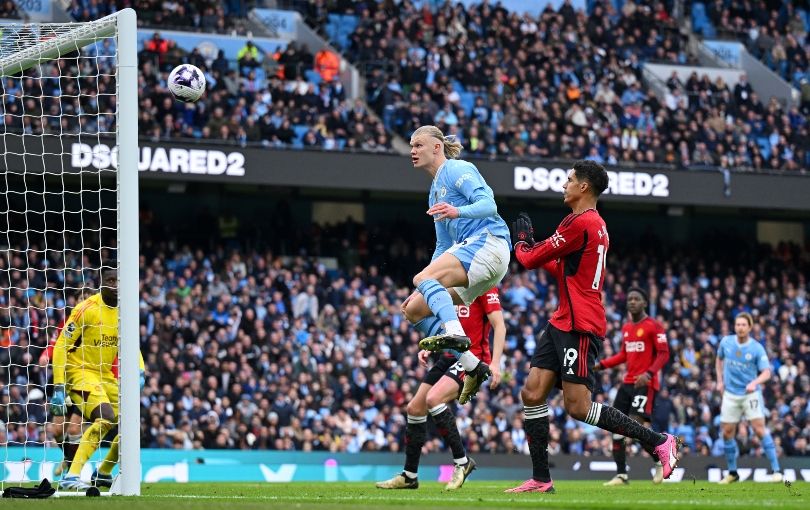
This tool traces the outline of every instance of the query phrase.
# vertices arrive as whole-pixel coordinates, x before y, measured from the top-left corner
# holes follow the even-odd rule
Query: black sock
[[[646,448],[648,445],[654,447],[660,445],[666,440],[665,436],[643,426],[620,411],[616,408],[592,402],[591,407],[585,420],[585,422],[611,432],[637,440]]]
[[[63,443],[63,451],[64,459],[66,462],[66,466],[69,468],[71,464],[78,449],[81,438],[81,436],[77,436],[76,438],[70,438]]]
[[[524,406],[524,426],[531,456],[533,471],[533,478],[538,481],[545,482],[549,482],[551,479],[548,461],[549,417],[548,406],[544,404],[536,406]]]
[[[626,465],[626,450],[625,437],[620,435],[614,434],[613,437],[612,455],[617,467],[617,474],[627,474]]]
[[[426,441],[427,431],[427,416],[414,416],[408,415],[405,437],[405,448],[406,458],[404,470],[413,473],[417,473],[422,449]]]
[[[445,403],[430,409],[430,413],[436,425],[438,434],[441,436],[446,445],[450,446],[454,460],[465,458],[466,454],[456,423],[455,418]]]

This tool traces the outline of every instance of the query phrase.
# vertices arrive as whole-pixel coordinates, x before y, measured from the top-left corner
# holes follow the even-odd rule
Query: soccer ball
[[[202,71],[196,66],[189,64],[181,64],[173,69],[169,75],[168,82],[168,88],[176,99],[183,102],[195,102],[199,100],[205,90],[206,84],[206,80]]]

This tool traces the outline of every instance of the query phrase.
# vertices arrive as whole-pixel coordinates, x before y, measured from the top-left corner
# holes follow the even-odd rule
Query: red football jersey
[[[55,344],[65,324],[65,317],[60,322],[53,336],[49,340],[47,348],[43,351],[40,357],[40,364],[46,364],[53,359],[53,352]]]
[[[601,367],[610,368],[626,362],[627,366],[627,372],[623,381],[627,384],[633,384],[638,376],[646,372],[653,374],[649,384],[656,391],[660,389],[659,372],[669,360],[669,350],[667,338],[663,327],[659,322],[647,316],[638,323],[628,322],[624,324],[621,331],[623,340],[621,351],[614,355],[601,361]]]
[[[463,305],[455,306],[460,321],[465,332],[471,341],[470,352],[489,365],[491,361],[491,353],[489,339],[492,326],[488,319],[487,315],[492,312],[501,310],[498,288],[493,288],[474,300],[469,306]]]
[[[550,319],[551,324],[563,331],[575,331],[593,334],[601,338],[606,334],[606,319],[601,294],[605,273],[606,261],[609,244],[609,238],[605,223],[599,214],[595,209],[590,209],[580,214],[569,214],[560,224],[552,236],[531,246],[524,242],[518,243],[515,248],[516,259],[527,269],[543,268],[555,275],[559,288],[559,306]]]

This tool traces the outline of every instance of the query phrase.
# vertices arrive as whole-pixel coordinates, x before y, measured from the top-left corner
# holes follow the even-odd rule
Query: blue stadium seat
[[[694,448],[695,434],[695,430],[693,426],[688,424],[681,424],[676,427],[676,435],[677,435],[683,438],[684,442],[692,448]]]
[[[262,67],[256,67],[258,68],[254,68],[255,75],[257,80],[261,83],[266,81],[266,73],[264,68]]]
[[[770,158],[771,150],[769,139],[766,137],[757,137],[756,142],[759,147],[764,159],[767,160]]]
[[[706,37],[716,37],[716,31],[706,13],[706,9],[705,4],[701,2],[697,2],[692,5],[692,27],[695,33],[699,33]]]
[[[341,25],[349,31],[350,33],[354,31],[359,23],[359,18],[354,15],[343,15],[341,18]]]
[[[292,128],[295,134],[295,138],[293,140],[293,147],[299,148],[303,148],[303,139],[304,135],[309,131],[309,127],[305,125],[293,125]]]
[[[471,115],[475,102],[476,94],[469,92],[461,92],[460,95],[460,105],[464,110],[468,117]]]
[[[466,89],[463,84],[459,81],[455,79],[451,80],[451,84],[454,90],[460,94],[466,92]]]
[[[333,40],[336,41],[341,48],[345,48],[349,46],[350,42],[350,37],[354,30],[353,29],[349,29],[344,25],[340,25],[338,29]]]
[[[805,31],[810,31],[810,10],[801,9],[797,9],[797,11],[804,22]]]
[[[332,40],[338,40],[338,32],[340,28],[341,24],[341,16],[337,14],[328,14],[328,21],[325,27],[326,35]]]
[[[311,83],[318,85],[322,82],[322,78],[320,74],[316,71],[312,70],[306,70],[305,73],[306,80]]]

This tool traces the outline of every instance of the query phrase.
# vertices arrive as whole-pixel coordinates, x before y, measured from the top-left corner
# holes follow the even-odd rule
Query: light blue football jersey
[[[757,377],[764,370],[771,367],[765,349],[761,344],[750,337],[742,344],[738,342],[736,335],[730,335],[722,338],[718,347],[717,356],[724,361],[723,372],[723,378],[726,391],[735,395],[746,395],[746,386]]]
[[[429,206],[444,202],[460,208],[475,202],[475,197],[484,194],[494,201],[494,194],[492,190],[487,184],[476,167],[471,163],[461,160],[448,160],[440,168],[431,186],[429,194]],[[510,232],[505,222],[497,213],[483,218],[463,218],[447,219],[436,223],[437,248],[434,258],[444,252],[454,243],[459,243],[479,232],[486,230],[494,236],[502,238],[510,245]]]

